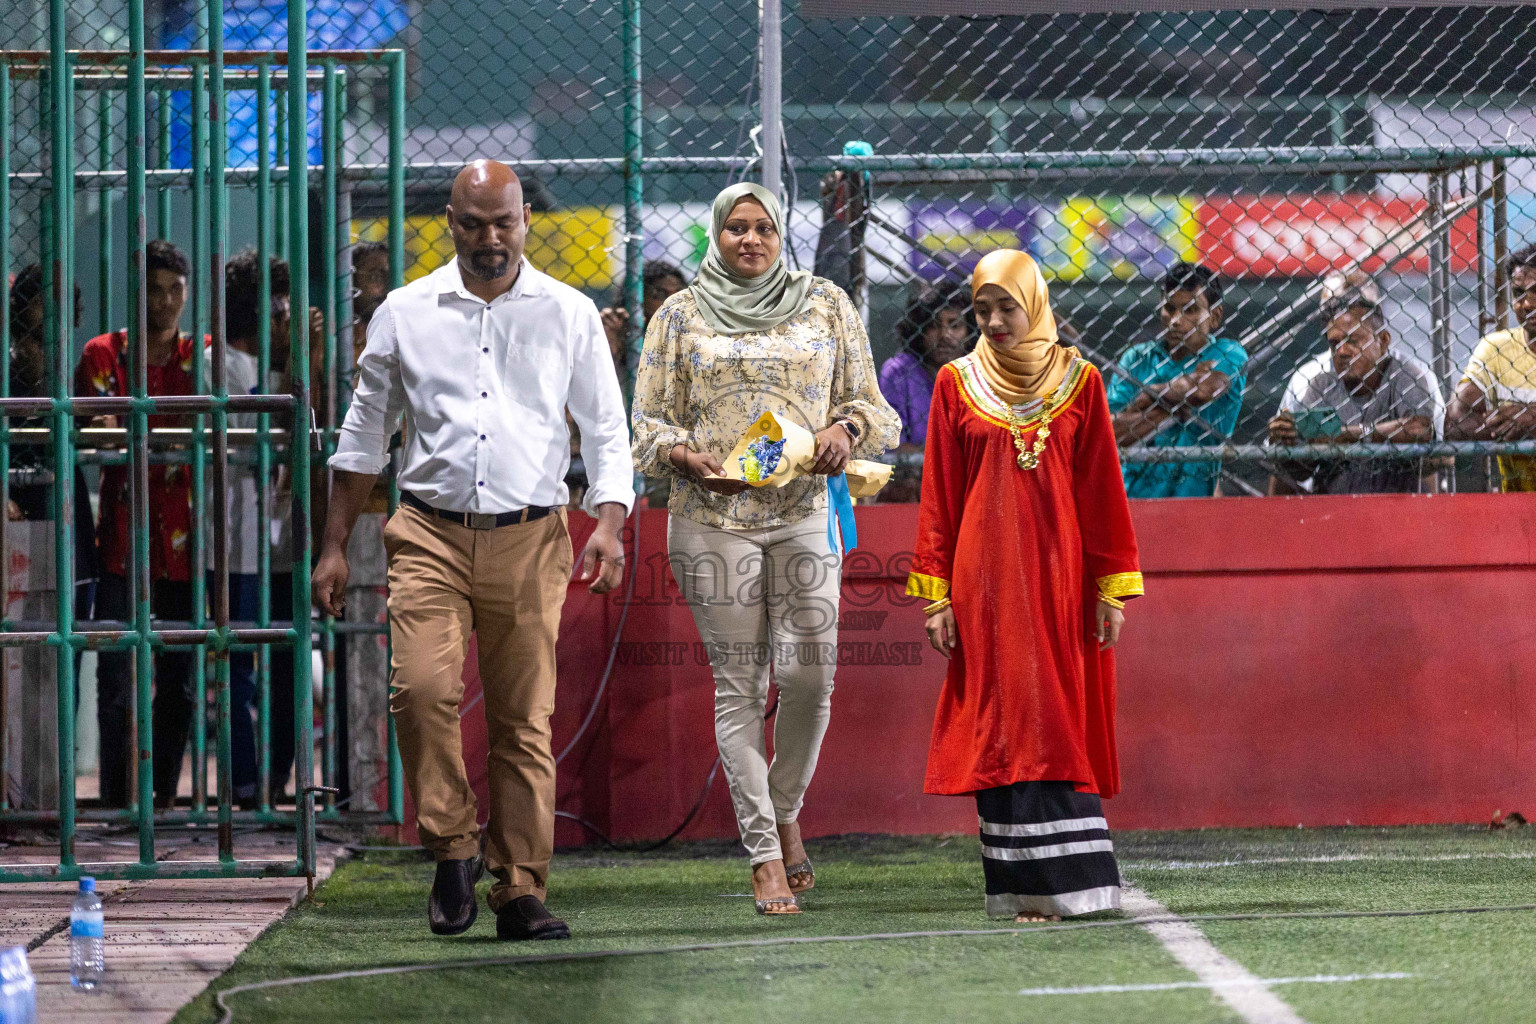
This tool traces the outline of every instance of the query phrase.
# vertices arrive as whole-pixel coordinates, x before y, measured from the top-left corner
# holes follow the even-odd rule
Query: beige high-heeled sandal
[[[814,888],[815,882],[814,870],[808,857],[793,866],[786,866],[786,874],[792,894],[798,894]]]

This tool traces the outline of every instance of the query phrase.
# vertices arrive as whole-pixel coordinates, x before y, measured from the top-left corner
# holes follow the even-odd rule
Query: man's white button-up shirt
[[[344,472],[379,473],[388,465],[387,442],[408,413],[400,486],[435,507],[458,512],[501,513],[532,506],[564,506],[570,496],[564,480],[571,459],[566,409],[578,427],[589,486],[582,506],[593,514],[600,503],[617,502],[629,510],[634,500],[629,434],[619,383],[596,305],[580,292],[541,273],[524,260],[512,289],[488,303],[467,291],[457,260],[389,294],[372,319],[358,367],[358,383],[329,465]]]

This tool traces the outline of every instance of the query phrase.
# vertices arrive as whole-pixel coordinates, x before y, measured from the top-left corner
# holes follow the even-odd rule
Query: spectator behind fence
[[[1322,306],[1329,350],[1307,361],[1293,374],[1275,417],[1268,422],[1270,443],[1282,445],[1321,441],[1337,443],[1416,443],[1437,440],[1445,410],[1443,396],[1430,368],[1410,353],[1393,350],[1378,286],[1367,275],[1358,272],[1350,275],[1332,274],[1325,280]],[[1271,475],[1270,494],[1321,493],[1336,494],[1434,492],[1437,477],[1429,461],[1418,457],[1283,463],[1284,475]]]
[[[973,335],[966,317],[970,302],[966,289],[949,281],[938,287],[925,289],[910,302],[896,329],[902,348],[882,365],[879,376],[880,390],[900,418],[902,427],[897,453],[923,453],[930,405],[939,368],[968,352]],[[918,502],[921,483],[921,468],[899,468],[890,484],[884,489],[879,499],[886,503]]]
[[[18,271],[10,285],[10,396],[15,397],[45,397],[51,395],[45,327],[45,297],[41,264],[33,263]],[[52,515],[51,453],[44,445],[13,445],[11,449],[12,486],[6,514],[11,521],[48,520]],[[95,584],[94,526],[84,478],[77,465],[74,496],[77,552],[76,582]],[[48,428],[51,420],[46,414],[11,421],[12,428]],[[78,283],[74,290],[73,323],[80,320],[81,295]],[[76,608],[77,618],[89,613],[89,605]]]
[[[352,338],[354,381],[356,377],[355,366],[366,344],[366,330],[374,314],[387,296],[390,284],[389,248],[382,242],[363,242],[353,246],[352,257],[353,318]]]
[[[181,463],[148,466],[147,526],[151,612],[161,620],[186,621],[192,618],[190,466]],[[146,361],[147,393],[152,396],[189,395],[197,392],[193,372],[194,339],[178,330],[187,295],[188,261],[171,243],[157,239],[146,246],[144,283],[147,307]],[[162,649],[154,654],[153,745],[153,779],[156,806],[168,806],[174,800],[194,709],[192,651]],[[98,663],[98,719],[100,738],[100,794],[104,807],[123,807],[129,800],[133,689],[129,651],[102,651]],[[132,543],[128,466],[107,466],[102,469],[98,545],[101,572],[95,608],[98,619],[132,620],[127,577]],[[129,396],[132,390],[127,330],[119,330],[90,339],[85,346],[77,370],[77,396]],[[150,415],[150,428],[188,426],[187,416]]]
[[[267,381],[260,380],[258,334],[261,317],[269,318],[271,367],[285,368],[290,358],[289,311],[290,271],[288,265],[273,258],[269,264],[269,295],[262,297],[259,285],[260,264],[255,250],[245,250],[228,261],[225,280],[226,384],[229,395],[284,393],[288,389],[283,369],[271,370]],[[258,557],[259,528],[257,474],[255,466],[231,463],[226,474],[230,618],[237,623],[254,624],[257,620],[259,590]],[[256,656],[248,650],[230,653],[231,719],[231,766],[234,801],[244,810],[259,806],[257,746],[253,722],[257,697]],[[284,789],[294,754],[293,653],[288,646],[271,647],[270,792],[273,804]],[[283,622],[292,621],[292,559],[290,533],[285,527],[289,505],[276,501],[274,490],[269,486],[267,506],[271,556],[270,620]],[[229,428],[256,428],[259,424],[258,413],[229,413]],[[210,545],[208,564],[211,570],[214,554]],[[209,593],[216,586],[210,572]]]
[[[944,365],[965,354],[972,340],[972,333],[965,316],[970,304],[966,290],[952,282],[926,290],[910,303],[896,328],[903,347],[882,365],[879,378],[881,390],[902,420],[901,442],[897,451],[922,451],[925,442],[929,408],[938,371]]]
[[[643,274],[642,319],[637,336],[642,336],[650,319],[667,299],[687,286],[683,273],[678,267],[666,261],[652,260],[644,263]],[[629,315],[626,306],[626,287],[622,285],[614,292],[610,305],[601,310],[601,317],[610,352],[621,383],[626,383],[628,378],[627,353],[629,334]]]
[[[11,330],[10,393],[12,397],[41,397],[50,395],[45,328],[45,296],[41,264],[32,264],[22,269],[11,282],[9,317]],[[41,445],[13,445],[11,449],[11,489],[6,514],[11,521],[44,521],[53,518],[51,448]],[[73,493],[75,617],[78,622],[92,617],[98,573],[95,524],[84,473],[78,463],[74,469]],[[11,420],[12,428],[49,428],[50,417],[42,415]],[[80,320],[81,292],[75,285],[72,325]],[[81,651],[77,649],[75,659],[77,692]]]
[[[355,389],[358,383],[358,364],[365,347],[368,327],[388,293],[391,279],[388,247],[382,242],[362,242],[354,246],[352,254],[353,295],[353,321],[351,337],[353,367],[350,385]],[[363,509],[364,514],[388,514],[389,480],[381,474],[375,484]],[[324,486],[312,488],[312,500],[328,494],[328,479]],[[391,441],[391,449],[399,446],[399,433]],[[338,646],[338,652],[346,649],[344,644]]]
[[[619,378],[626,409],[632,404],[633,381],[627,365],[627,350],[629,318],[625,303],[626,287],[621,284],[614,292],[610,305],[602,309],[601,317],[610,353]],[[688,285],[683,272],[673,264],[659,259],[645,262],[643,270],[642,320],[638,333],[642,337],[649,321],[667,299]],[[570,508],[577,508],[585,498],[587,483],[585,474],[576,469],[581,441],[579,428],[568,412],[565,418],[569,432],[572,469],[567,481]],[[637,488],[644,486],[643,497],[650,504],[663,504],[668,498],[671,480],[659,478],[646,479],[637,475]]]
[[[1517,328],[1488,335],[1479,341],[1457,386],[1446,416],[1445,435],[1449,440],[1506,441],[1536,440],[1536,351],[1532,347],[1536,334],[1536,244],[1515,251],[1508,262]],[[1497,460],[1501,478],[1501,490],[1508,492],[1536,492],[1536,456],[1500,455]]]
[[[1246,379],[1247,353],[1237,341],[1211,336],[1223,324],[1225,313],[1220,279],[1205,266],[1180,261],[1171,268],[1161,282],[1163,338],[1132,345],[1121,354],[1118,365],[1137,382],[1114,373],[1107,393],[1119,446],[1143,444],[1154,447],[1214,445],[1230,437],[1239,415]],[[1192,462],[1125,463],[1123,469],[1127,493],[1133,498],[1213,496],[1220,471],[1220,461]]]

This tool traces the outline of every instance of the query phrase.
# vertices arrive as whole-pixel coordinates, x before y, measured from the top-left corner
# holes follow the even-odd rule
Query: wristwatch
[[[835,422],[839,425],[843,427],[848,434],[852,443],[857,444],[860,434],[858,426],[851,419],[842,419]]]

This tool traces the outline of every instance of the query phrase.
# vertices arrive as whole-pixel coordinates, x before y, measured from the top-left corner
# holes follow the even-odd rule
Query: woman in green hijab
[[[864,324],[849,297],[832,283],[785,267],[782,213],[775,196],[754,183],[726,188],[714,201],[709,249],[693,284],[670,298],[649,322],[638,371],[632,416],[636,468],[647,475],[671,477],[668,540],[671,568],[708,649],[716,685],[715,731],[743,841],[751,859],[756,910],[767,915],[799,913],[798,895],[815,884],[797,821],[831,711],[842,552],[828,541],[828,477],[841,474],[848,459],[875,457],[897,444],[901,422],[880,393]],[[780,487],[755,487],[722,477],[722,461],[765,411],[816,433],[815,475],[798,476]],[[766,756],[764,727],[770,668],[779,691],[772,762]]]

